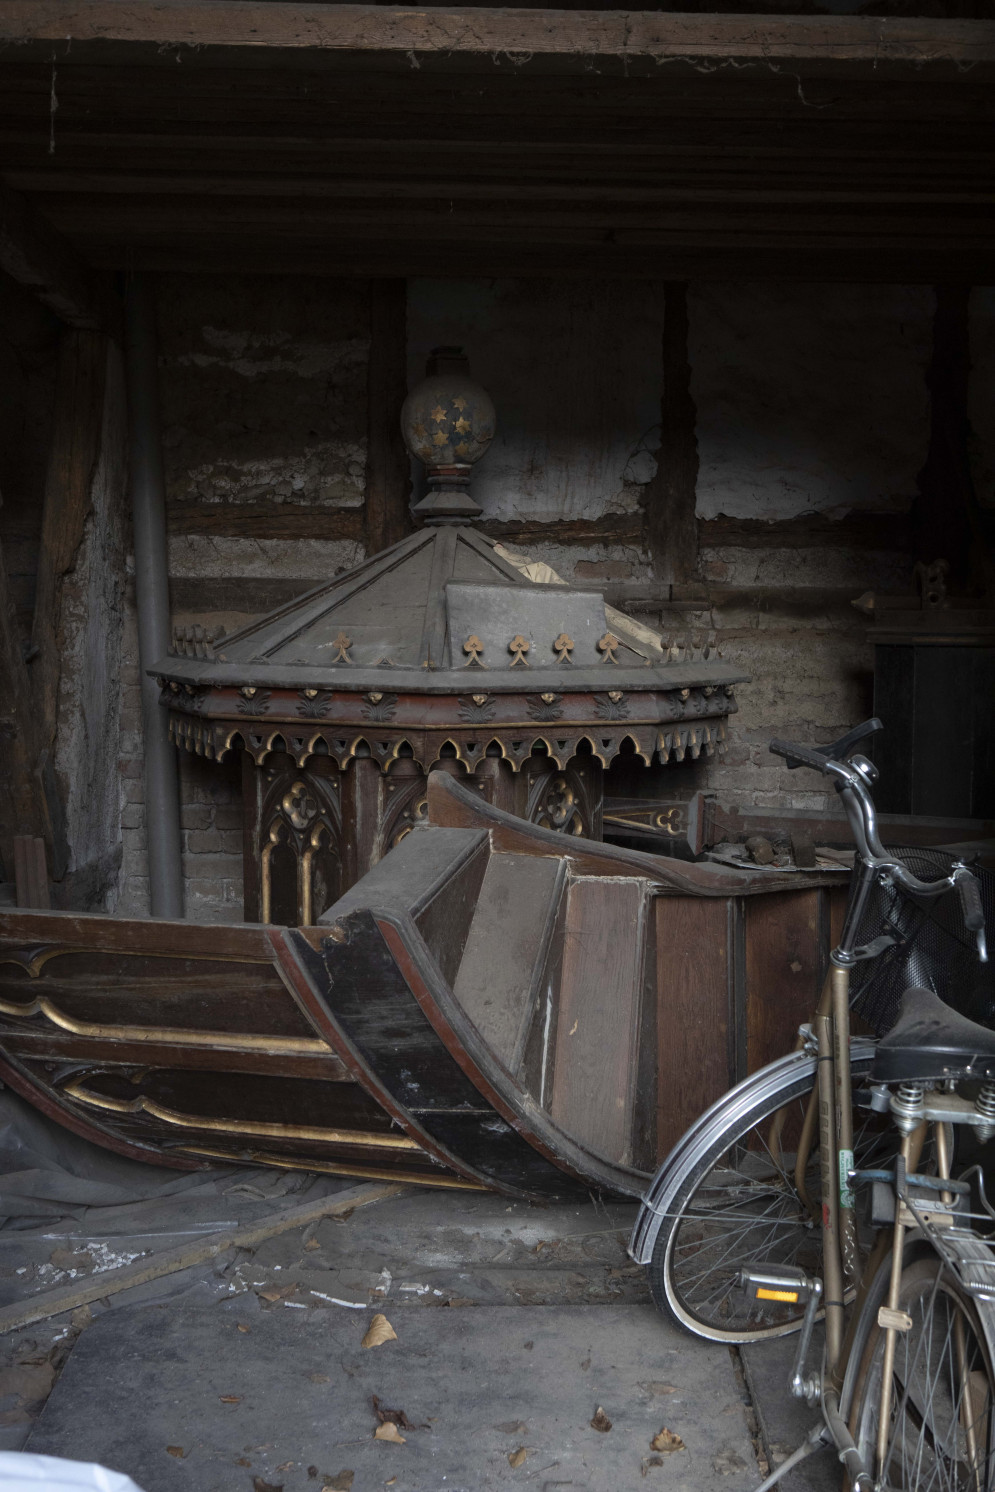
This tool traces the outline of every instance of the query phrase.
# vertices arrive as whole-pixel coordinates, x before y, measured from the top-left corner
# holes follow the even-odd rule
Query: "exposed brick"
[[[191,879],[204,880],[211,878],[239,878],[242,873],[241,857],[219,854],[209,854],[203,853],[185,857],[184,869]]]
[[[242,833],[244,817],[241,803],[234,803],[229,805],[221,805],[216,808],[214,819],[215,826],[222,830],[236,830]]]
[[[191,854],[212,854],[224,851],[221,834],[212,828],[205,830],[189,830],[185,837],[187,851]]]
[[[126,830],[139,829],[145,827],[145,810],[144,803],[134,802],[124,804],[121,815],[121,827]]]
[[[210,806],[201,804],[183,803],[180,810],[180,817],[181,827],[186,830],[201,831],[210,829],[212,825],[212,810]]]

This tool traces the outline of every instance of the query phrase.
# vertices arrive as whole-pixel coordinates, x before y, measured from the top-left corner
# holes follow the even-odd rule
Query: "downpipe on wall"
[[[145,765],[145,795],[151,916],[182,919],[183,906],[177,750],[169,738],[167,712],[159,705],[159,688],[147,670],[169,652],[170,629],[164,486],[161,452],[156,336],[154,302],[145,276],[129,274],[125,289],[125,337],[128,403],[129,471],[134,527],[135,578]]]

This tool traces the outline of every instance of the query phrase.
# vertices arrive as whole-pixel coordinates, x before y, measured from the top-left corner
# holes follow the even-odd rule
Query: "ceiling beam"
[[[85,263],[70,244],[39,214],[27,199],[0,182],[0,268],[45,304],[65,323],[81,329],[100,330],[119,336],[120,309],[108,279]]]
[[[889,63],[911,64],[919,71],[931,62],[970,64],[995,61],[995,22],[909,18],[711,15],[632,11],[473,8],[407,8],[345,4],[270,3],[266,0],[159,0],[153,5],[123,0],[0,0],[0,43],[43,47],[56,59],[80,58],[80,47],[114,44],[193,53],[195,49],[241,49],[309,54],[344,52],[476,54],[509,60],[566,55],[700,64],[757,62],[765,67],[811,62],[854,63],[883,71]]]

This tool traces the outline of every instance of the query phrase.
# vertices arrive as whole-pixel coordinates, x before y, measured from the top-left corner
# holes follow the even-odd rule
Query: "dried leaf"
[[[277,1472],[283,1472],[292,1469],[296,1463],[294,1461],[290,1460],[276,1467]]]
[[[316,1479],[319,1474],[319,1468],[315,1465],[310,1465],[307,1469],[307,1474],[310,1479]]]
[[[598,1406],[594,1416],[590,1422],[592,1428],[602,1433],[608,1433],[612,1428],[612,1422],[607,1415],[602,1407]]]
[[[283,1484],[270,1484],[260,1477],[253,1477],[253,1492],[284,1492]]]
[[[508,1454],[508,1460],[512,1469],[519,1469],[525,1462],[529,1451],[524,1447],[520,1447]]]
[[[166,1449],[168,1454],[176,1458],[185,1458],[186,1454],[185,1449],[179,1446],[167,1446]]]
[[[251,1461],[247,1458],[243,1456],[243,1457],[236,1458],[234,1464],[247,1467],[251,1467]]]
[[[270,1286],[265,1289],[261,1289],[257,1292],[261,1298],[269,1302],[274,1302],[281,1299],[287,1298],[295,1292],[297,1288],[296,1282],[287,1285],[279,1286]]]
[[[674,1393],[676,1390],[675,1386],[669,1383],[660,1381],[643,1381],[638,1385],[643,1391],[653,1396],[665,1396]]]
[[[323,1483],[322,1492],[349,1492],[353,1485],[355,1474],[352,1469],[344,1469],[333,1476],[326,1479]]]
[[[368,1330],[362,1340],[361,1346],[367,1349],[380,1346],[391,1340],[397,1340],[397,1336],[384,1314],[378,1313],[373,1318]]]
[[[519,1420],[502,1422],[494,1426],[495,1429],[504,1434],[513,1435],[523,1435],[527,1433],[528,1427],[524,1422]]]
[[[664,1465],[663,1457],[659,1455],[655,1455],[644,1458],[641,1464],[641,1475],[645,1478],[648,1474],[648,1470],[653,1467],[660,1467]]]
[[[250,1328],[247,1324],[241,1323],[237,1323],[237,1330],[239,1333],[246,1334],[250,1333]]]
[[[650,1442],[652,1450],[666,1454],[685,1449],[684,1443],[680,1436],[665,1427]]]
[[[379,1425],[375,1431],[374,1436],[377,1440],[386,1441],[395,1444],[402,1444],[406,1443],[405,1437],[401,1436],[396,1425],[392,1421],[388,1421]]]
[[[241,1403],[243,1400],[243,1396],[237,1395],[224,1395],[220,1396],[220,1402],[231,1404]]]
[[[321,1245],[317,1238],[312,1237],[308,1239],[304,1245],[305,1251],[314,1251],[320,1249]]]
[[[316,1384],[322,1384],[329,1383],[330,1379],[329,1375],[317,1372],[309,1374],[309,1381]]]
[[[390,1409],[382,1405],[377,1395],[375,1393],[372,1397],[372,1404],[377,1417],[380,1423],[391,1422],[403,1429],[412,1430],[418,1428],[411,1423],[403,1410]]]

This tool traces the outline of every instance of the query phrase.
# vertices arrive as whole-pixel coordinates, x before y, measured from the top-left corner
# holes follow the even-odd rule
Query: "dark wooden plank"
[[[453,984],[454,996],[501,1062],[514,1072],[524,1025],[529,1019],[537,984],[537,967],[543,964],[562,885],[563,867],[557,860],[515,855],[492,855],[483,880],[467,942]]]
[[[400,430],[399,413],[407,392],[407,287],[405,279],[376,281],[370,287],[370,347],[367,378],[367,443],[365,497],[365,533],[367,554],[375,554],[404,537],[413,527],[408,508],[410,493],[410,463]]]
[[[753,1071],[793,1049],[798,1026],[812,1017],[820,994],[821,976],[819,890],[809,890],[754,898],[745,904],[747,977],[746,998],[747,1052],[748,1071]]]
[[[587,878],[572,883],[567,894],[567,917],[550,1110],[553,1120],[592,1152],[618,1164],[629,1159],[647,906],[646,886],[634,881]]]
[[[729,1064],[730,983],[732,976],[730,952],[730,903],[683,897],[659,897],[654,901],[656,976],[657,1069],[655,1087],[657,1156],[663,1158],[691,1122],[728,1089],[734,1077]]]

